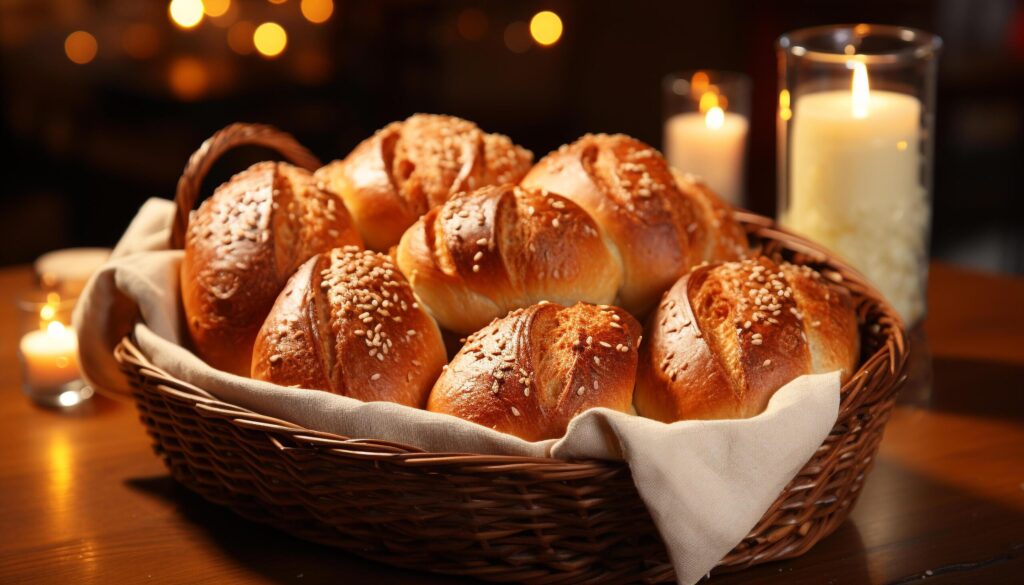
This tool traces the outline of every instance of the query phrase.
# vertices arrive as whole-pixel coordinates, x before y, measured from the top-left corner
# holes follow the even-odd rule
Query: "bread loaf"
[[[484,133],[472,122],[449,116],[417,114],[404,121],[390,124],[360,144],[343,160],[334,161],[317,171],[316,176],[324,187],[339,194],[351,212],[368,248],[384,252],[397,243],[404,231],[431,208],[441,205],[453,194],[484,186],[518,182],[527,171],[532,160],[530,152],[516,145],[505,135]]]
[[[388,256],[350,247],[316,255],[300,267],[278,298],[259,332],[252,355],[252,377],[281,385],[323,390],[365,401],[387,401],[422,408],[432,385],[447,359],[437,324],[418,305],[409,286]]]
[[[854,372],[860,353],[857,321],[851,297],[845,289],[835,286],[809,267],[775,263],[764,256],[749,260],[699,267],[679,280],[665,295],[647,324],[647,340],[641,350],[635,399],[638,414],[659,420],[747,418],[763,412],[774,392],[799,375],[840,370],[843,382]]]
[[[495,321],[470,337],[435,384],[428,402],[428,410],[450,414],[531,441],[563,436],[570,419],[589,408],[604,407],[629,413],[631,407],[641,329],[635,319],[618,307],[579,304],[566,308],[550,302],[517,310]]]
[[[624,278],[619,296],[621,304],[635,315],[645,315],[656,302],[659,295],[691,268],[704,261],[737,259],[745,256],[747,244],[744,232],[732,218],[727,207],[703,185],[672,171],[659,152],[645,144],[625,135],[588,135],[544,157],[520,183],[527,189],[543,189],[573,200],[590,214],[613,241],[623,262]]]
[[[222,185],[193,214],[188,226],[181,272],[182,301],[188,330],[198,355],[216,368],[242,375],[248,375],[255,335],[288,278],[303,261],[321,251],[344,245],[361,245],[361,240],[343,203],[334,195],[317,188],[310,172],[285,163],[265,162],[254,165]]]
[[[409,279],[416,294],[445,329],[465,334],[473,332],[513,309],[532,305],[543,300],[567,305],[582,301],[599,304],[611,303],[615,298],[622,280],[621,263],[611,243],[589,215],[573,202],[558,195],[506,186],[487,187],[454,196],[442,206],[430,211],[405,233],[396,251],[397,264]]]

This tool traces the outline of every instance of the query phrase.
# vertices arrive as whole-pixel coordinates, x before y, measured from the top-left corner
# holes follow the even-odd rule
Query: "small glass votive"
[[[18,304],[21,336],[18,354],[21,367],[24,393],[37,404],[50,407],[69,408],[75,406],[92,397],[93,391],[81,378],[78,362],[78,345],[76,333],[70,325],[70,315],[76,299],[61,298],[57,292],[39,292],[38,295],[23,299]]]
[[[726,201],[737,206],[744,204],[744,173],[749,127],[751,84],[748,77],[740,73],[708,70],[678,72],[663,78],[663,149],[668,162],[678,170],[699,176]]]
[[[925,314],[930,220],[936,74],[941,40],[932,34],[904,27],[858,24],[814,27],[785,34],[778,41],[779,72],[778,135],[778,219],[784,225],[824,245],[859,270],[884,294],[911,329]]]

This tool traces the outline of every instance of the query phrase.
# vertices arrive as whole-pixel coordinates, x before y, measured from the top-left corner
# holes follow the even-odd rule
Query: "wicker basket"
[[[222,402],[207,392],[157,369],[127,337],[116,349],[116,356],[130,380],[140,417],[172,475],[191,490],[254,521],[270,524],[294,535],[392,565],[490,580],[540,584],[579,583],[669,582],[675,578],[664,546],[623,462],[594,460],[568,461],[528,457],[425,452],[414,447],[373,438],[350,438],[311,430]],[[720,562],[718,572],[801,555],[834,529],[849,515],[869,471],[904,375],[906,348],[900,319],[856,271],[826,255],[822,248],[775,226],[768,218],[740,212],[737,216],[763,254],[815,266],[850,290],[858,308],[864,352],[861,367],[841,391],[840,415],[829,436],[744,540]],[[179,218],[174,228],[173,245],[179,247],[205,171],[222,152],[242,143],[270,146],[301,166],[314,167],[318,161],[288,136],[264,126],[233,125],[208,140],[190,160],[178,188]]]

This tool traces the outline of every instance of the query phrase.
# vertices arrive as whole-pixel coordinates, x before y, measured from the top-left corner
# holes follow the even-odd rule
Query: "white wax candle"
[[[888,299],[909,324],[915,322],[924,312],[923,290],[927,264],[926,240],[929,211],[921,178],[921,155],[918,150],[921,104],[915,97],[887,91],[868,90],[865,76],[862,89],[844,90],[819,92],[798,97],[793,110],[789,159],[789,201],[782,223],[830,248],[863,272]]]
[[[77,355],[78,346],[77,337],[73,329],[64,327],[60,322],[51,322],[45,330],[30,331],[21,339],[20,349],[24,362],[25,383],[33,388],[40,389],[55,389],[79,378],[79,371]]]
[[[705,114],[691,112],[674,115],[666,121],[664,129],[664,147],[667,160],[673,166],[681,171],[699,176],[725,200],[735,205],[742,204],[745,147],[749,124],[744,116],[731,112],[723,112],[715,107],[718,112]]]

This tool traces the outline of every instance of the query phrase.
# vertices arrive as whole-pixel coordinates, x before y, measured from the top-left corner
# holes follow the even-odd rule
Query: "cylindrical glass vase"
[[[903,27],[859,24],[814,27],[787,33],[778,40],[779,75],[778,132],[778,218],[782,224],[822,244],[861,271],[893,305],[910,327],[924,317],[931,207],[936,73],[941,41],[936,35]]]

